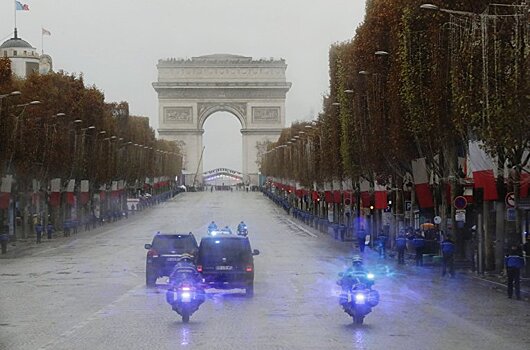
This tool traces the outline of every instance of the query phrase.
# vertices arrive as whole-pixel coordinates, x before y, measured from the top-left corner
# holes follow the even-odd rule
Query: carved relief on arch
[[[197,105],[198,107],[199,125],[202,125],[207,117],[213,113],[220,111],[226,111],[234,114],[241,122],[244,128],[246,123],[247,107],[247,103],[241,103],[219,102],[214,102],[212,103],[198,103]]]
[[[163,112],[163,118],[164,116],[163,123],[184,123],[186,124],[193,123],[193,116],[192,107],[164,107]]]

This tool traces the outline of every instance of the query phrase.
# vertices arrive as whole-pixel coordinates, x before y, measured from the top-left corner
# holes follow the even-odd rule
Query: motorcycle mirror
[[[152,245],[150,244],[145,244],[144,247],[146,249],[151,249],[152,247]]]
[[[260,251],[256,249],[254,249],[252,253],[252,255],[255,255],[253,256],[258,255],[260,254]]]
[[[343,277],[344,275],[344,273],[343,272],[339,272],[338,275],[339,277]]]

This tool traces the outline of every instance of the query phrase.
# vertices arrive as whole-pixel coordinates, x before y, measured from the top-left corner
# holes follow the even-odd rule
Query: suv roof
[[[197,242],[194,235],[190,232],[191,233],[157,233],[153,238],[152,245],[154,249],[159,250],[168,251],[175,250],[187,250],[192,249],[197,247]]]

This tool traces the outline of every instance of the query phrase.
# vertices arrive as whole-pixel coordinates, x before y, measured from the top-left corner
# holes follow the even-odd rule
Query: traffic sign
[[[412,207],[412,202],[410,201],[405,201],[405,210],[406,212],[410,212]]]
[[[507,207],[512,208],[516,207],[515,206],[515,197],[514,192],[508,192],[505,198],[505,202],[507,206]]]
[[[454,200],[454,207],[457,209],[465,209],[467,206],[467,199],[463,196],[456,196]]]
[[[461,209],[457,209],[459,210],[456,210],[455,219],[456,222],[465,222],[466,220],[466,211]]]
[[[516,212],[514,208],[507,208],[506,211],[506,220],[509,221],[516,221]]]
[[[437,224],[441,224],[442,220],[440,216],[435,216],[434,219],[434,223]]]

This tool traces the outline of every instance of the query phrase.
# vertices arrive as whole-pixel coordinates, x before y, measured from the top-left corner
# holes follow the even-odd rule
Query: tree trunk
[[[504,202],[498,201],[495,203],[496,215],[496,219],[495,242],[495,270],[498,274],[503,270],[504,266],[504,259],[506,240],[505,241],[504,212],[505,214]]]

